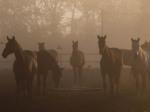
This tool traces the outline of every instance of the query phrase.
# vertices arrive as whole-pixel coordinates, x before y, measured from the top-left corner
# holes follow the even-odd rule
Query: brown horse
[[[47,53],[48,51],[53,58],[54,58],[57,63],[58,63],[58,54],[56,50],[52,49],[51,50],[47,50]],[[43,43],[39,43],[38,41],[39,49],[39,51],[46,50],[44,41]]]
[[[108,74],[110,80],[111,90],[110,92],[112,96],[114,93],[114,84],[118,85],[117,86],[117,95],[119,92],[119,81],[122,67],[123,63],[123,60],[122,53],[119,49],[115,48],[109,48],[106,44],[105,40],[106,38],[106,34],[105,36],[101,36],[101,38],[98,34],[98,42],[99,48],[99,52],[102,56],[100,63],[101,68],[101,72],[103,80],[104,94],[105,96],[106,92],[106,84],[105,80],[106,78],[106,74]]]
[[[55,82],[55,87],[58,88],[59,88],[60,84],[60,80],[62,75],[62,71],[63,69],[59,67],[59,66],[56,61],[48,52],[49,51],[43,50],[38,52],[37,53],[38,70],[38,78],[37,76],[38,82],[38,94],[40,93],[40,89],[41,83],[40,78],[42,74],[43,76],[43,94],[45,94],[46,90],[46,82],[47,76],[49,71],[52,71],[52,76]]]
[[[73,68],[74,74],[74,80],[76,85],[77,81],[76,70],[78,67],[79,77],[79,83],[81,83],[82,77],[81,77],[84,64],[85,64],[85,60],[84,53],[82,51],[78,50],[78,41],[76,42],[73,41],[73,45],[72,46],[73,50],[72,55],[70,59],[70,63]]]
[[[49,53],[52,57],[52,59],[53,57],[56,62],[58,65],[58,55],[57,51],[53,50],[55,49],[47,50],[46,50],[44,41],[43,43],[39,43],[38,41],[39,49],[39,51],[45,51]],[[42,77],[43,81],[43,93],[45,94],[46,83],[47,81],[46,82],[48,72],[44,73],[41,73],[38,75],[43,74],[42,76],[43,78]],[[37,80],[40,80],[40,76],[39,79]],[[53,73],[52,72],[52,74],[53,74]]]
[[[37,72],[37,57],[35,53],[31,51],[24,51],[15,39],[14,35],[12,39],[9,39],[7,36],[8,43],[6,43],[6,46],[2,54],[3,57],[5,58],[12,53],[16,54],[15,55],[16,60],[15,61],[13,67],[13,71],[15,75],[15,77],[17,84],[17,95],[19,98],[22,94],[22,92],[24,96],[26,91],[31,97],[32,93],[32,83],[34,76]]]

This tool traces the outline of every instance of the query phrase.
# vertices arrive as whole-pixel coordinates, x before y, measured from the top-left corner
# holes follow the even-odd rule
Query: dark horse
[[[74,80],[76,84],[77,82],[76,70],[78,67],[79,75],[79,83],[81,83],[81,81],[82,77],[81,77],[84,64],[85,64],[85,60],[84,53],[82,51],[78,50],[78,41],[76,42],[73,41],[73,45],[72,46],[73,50],[72,55],[70,59],[70,63],[73,68],[74,74]]]
[[[98,42],[99,48],[99,52],[102,56],[100,63],[101,68],[101,72],[103,80],[104,94],[105,96],[106,92],[106,85],[105,81],[106,77],[106,74],[108,74],[110,82],[111,88],[111,92],[110,90],[111,95],[114,95],[114,84],[118,85],[117,86],[117,95],[119,92],[119,82],[121,71],[123,64],[123,60],[122,53],[119,49],[115,48],[110,48],[106,45],[105,38],[106,40],[106,35],[101,37],[98,34]]]
[[[43,43],[39,43],[38,41],[39,49],[39,51],[45,50],[50,53],[50,55],[54,58],[57,63],[58,63],[58,55],[57,51],[53,49],[47,50],[46,50],[44,41]]]
[[[56,61],[46,50],[42,50],[42,51],[37,52],[37,56],[38,68],[38,78],[37,76],[38,82],[38,93],[39,95],[41,83],[40,78],[41,80],[41,75],[43,75],[43,94],[45,94],[46,88],[46,82],[47,76],[49,71],[52,71],[52,76],[55,82],[55,87],[58,88],[60,87],[60,81],[62,74],[62,72],[63,68],[60,68]]]
[[[24,51],[15,39],[14,35],[12,39],[9,39],[7,36],[8,43],[6,43],[6,46],[2,54],[3,57],[5,58],[12,53],[14,53],[16,58],[15,62],[14,60],[13,70],[17,84],[17,95],[18,97],[22,95],[22,92],[24,96],[26,91],[31,97],[32,93],[32,83],[34,76],[37,72],[37,57],[35,53],[31,51],[27,51],[27,50]]]

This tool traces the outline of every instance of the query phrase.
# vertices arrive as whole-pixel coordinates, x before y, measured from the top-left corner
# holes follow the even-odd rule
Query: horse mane
[[[142,57],[143,50],[144,51],[145,51],[140,45],[139,49],[140,47],[140,57]]]
[[[46,61],[51,67],[55,67],[54,68],[56,67],[59,68],[59,66],[54,58],[50,55],[48,51],[44,50],[40,51],[36,54],[38,55],[42,54],[42,56],[46,56],[43,58],[46,58],[47,61]],[[40,56],[40,58],[41,58],[41,57]],[[52,65],[53,66],[51,66],[51,65]]]
[[[24,51],[20,45],[16,40],[14,40],[17,50],[20,54],[20,55],[23,60],[24,62],[25,60]]]

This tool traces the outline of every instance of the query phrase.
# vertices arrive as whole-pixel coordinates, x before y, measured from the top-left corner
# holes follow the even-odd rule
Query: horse
[[[44,50],[40,50],[42,51],[37,52],[37,56],[38,68],[38,73],[37,77],[38,81],[38,86],[37,84],[38,88],[38,94],[40,93],[41,81],[40,82],[41,76],[42,74],[43,76],[43,95],[45,95],[46,91],[46,82],[47,76],[49,71],[52,71],[52,78],[54,79],[55,83],[55,87],[58,88],[60,87],[60,82],[62,74],[62,72],[64,68],[60,68],[55,59],[50,55],[48,51]]]
[[[45,48],[45,42],[42,43],[38,42],[38,45],[39,45],[39,51],[45,51],[48,52],[52,56],[52,58],[54,58],[55,61],[56,61],[56,63],[58,64],[58,54],[56,50],[52,49],[51,50],[46,50],[46,48]],[[45,89],[44,89],[46,85],[44,85],[44,84],[46,84],[46,79],[44,77],[47,77],[47,73],[45,74],[45,73],[42,75],[43,76],[43,90],[44,92],[43,93],[45,93]],[[46,76],[45,75],[46,75]],[[40,80],[40,79],[39,80]]]
[[[35,53],[31,51],[25,50],[24,51],[16,40],[14,35],[12,39],[11,39],[7,36],[8,43],[7,41],[6,46],[4,49],[2,54],[3,58],[7,58],[7,56],[13,53],[15,54],[15,58],[16,58],[13,65],[13,71],[15,75],[15,79],[17,84],[17,96],[18,98],[22,96],[22,95],[25,96],[26,91],[31,98],[32,94],[32,83],[34,78],[34,74],[35,76],[37,72],[37,57]]]
[[[150,42],[146,41],[145,42],[145,43],[140,46],[145,50],[150,50]]]
[[[121,50],[123,54],[123,62],[125,63],[122,63],[126,66],[131,66],[131,64],[133,56],[132,50],[125,49],[121,49]],[[142,44],[141,47],[145,50],[150,50],[150,42],[144,41],[146,42]]]
[[[52,49],[46,51],[49,52],[50,55],[54,58],[57,63],[58,63],[58,54],[56,50]],[[45,42],[41,43],[38,42],[39,47],[39,51],[46,50],[45,46]]]
[[[131,38],[132,44],[132,48],[133,58],[131,66],[133,73],[134,78],[135,76],[136,85],[137,95],[138,95],[142,94],[145,90],[146,82],[146,74],[148,73],[149,75],[148,76],[150,80],[150,50],[146,50],[141,47],[140,44],[140,38],[136,39]],[[142,78],[142,87],[140,91],[139,82],[139,74],[141,74]]]
[[[99,36],[98,34],[98,40],[99,54],[103,56],[102,57],[100,61],[101,74],[102,74],[103,81],[104,97],[106,94],[106,75],[108,74],[109,79],[111,87],[110,94],[111,95],[113,96],[114,94],[114,88],[115,84],[117,86],[116,93],[118,96],[119,92],[119,81],[120,77],[123,64],[123,58],[121,50],[117,48],[109,48],[106,44],[106,35],[104,36]]]
[[[77,83],[77,79],[76,72],[77,68],[78,70],[79,75],[78,73],[79,76],[79,83],[81,84],[82,78],[81,74],[82,76],[83,67],[85,64],[85,57],[83,52],[79,50],[78,49],[78,41],[74,42],[75,41],[72,41],[73,45],[72,46],[73,49],[72,54],[70,58],[70,63],[73,68],[74,76],[74,81],[76,85]]]

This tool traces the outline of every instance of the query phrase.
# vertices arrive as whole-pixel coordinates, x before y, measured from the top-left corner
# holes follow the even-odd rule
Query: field
[[[149,112],[150,110],[150,93],[148,90],[143,96],[137,97],[136,98],[135,91],[135,85],[134,83],[129,81],[129,69],[127,68],[122,71],[122,74],[120,84],[120,96],[113,101],[108,98],[107,100],[104,100],[103,94],[103,90],[97,90],[79,91],[81,90],[73,91],[55,91],[49,88],[53,88],[53,82],[51,78],[49,76],[48,81],[49,79],[48,86],[48,94],[44,97],[38,97],[36,94],[36,77],[33,86],[34,90],[34,95],[33,99],[25,99],[21,102],[17,102],[16,99],[16,85],[14,76],[11,69],[6,69],[0,70],[0,112]],[[95,88],[102,88],[102,80],[99,69],[85,69],[83,75],[83,80],[82,87]],[[65,88],[69,90],[70,88],[74,88],[73,79],[73,75],[72,70],[68,69],[66,70],[65,70],[63,74],[61,88]],[[109,82],[107,86],[109,87]]]

